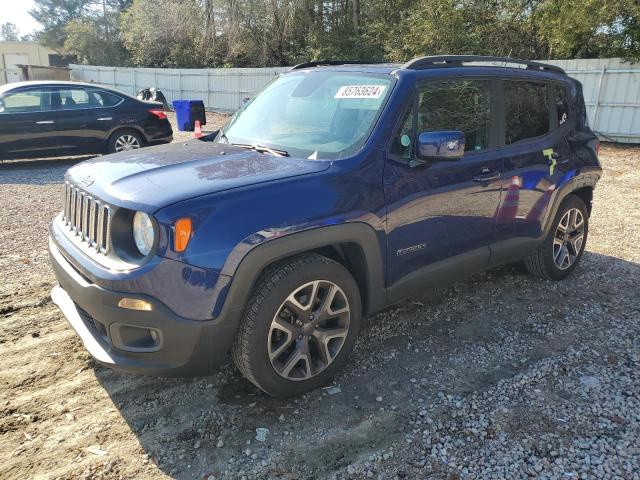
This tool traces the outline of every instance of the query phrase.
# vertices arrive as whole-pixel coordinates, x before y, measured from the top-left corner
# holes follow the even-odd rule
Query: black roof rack
[[[377,64],[381,63],[383,62],[367,61],[350,61],[330,60],[313,61],[302,63],[294,66],[289,70],[295,70],[320,66],[345,65]]]
[[[550,71],[565,74],[563,69],[554,65],[546,64],[534,61],[516,59],[507,57],[484,56],[466,55],[444,55],[440,56],[428,56],[416,58],[407,62],[401,67],[402,69],[419,70],[431,68],[454,67],[459,67],[464,66],[464,63],[475,62],[501,62],[515,64],[526,65],[526,69],[535,70]]]

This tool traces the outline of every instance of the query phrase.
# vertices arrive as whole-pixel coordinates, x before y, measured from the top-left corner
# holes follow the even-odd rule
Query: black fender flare
[[[594,170],[582,173],[574,177],[569,181],[562,185],[560,189],[556,191],[553,201],[546,215],[544,226],[540,240],[546,238],[552,226],[554,219],[561,204],[567,196],[580,189],[586,187],[594,188],[601,175],[599,170],[594,169]]]
[[[229,317],[239,320],[254,287],[260,275],[268,265],[288,257],[310,251],[342,244],[354,244],[361,249],[366,267],[365,278],[367,293],[367,303],[364,310],[369,314],[382,310],[386,305],[386,290],[384,284],[383,252],[381,252],[377,235],[373,227],[363,222],[349,222],[344,224],[318,227],[274,238],[255,246],[244,255],[233,272],[231,266],[225,264],[222,273],[231,275],[232,279],[220,315],[228,321]],[[232,253],[229,257],[234,258]]]

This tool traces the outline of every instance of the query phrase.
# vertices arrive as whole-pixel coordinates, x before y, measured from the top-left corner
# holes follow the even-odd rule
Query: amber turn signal
[[[186,249],[191,237],[192,231],[192,222],[190,218],[184,217],[176,220],[174,227],[174,250],[177,252],[182,252]]]
[[[118,307],[126,309],[145,311],[152,311],[153,307],[151,303],[143,300],[130,298],[121,298],[118,303]]]

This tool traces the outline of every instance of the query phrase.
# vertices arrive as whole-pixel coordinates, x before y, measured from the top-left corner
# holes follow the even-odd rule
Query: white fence
[[[161,69],[106,67],[79,65],[70,65],[72,80],[95,82],[132,94],[143,88],[154,86],[162,91],[170,102],[175,99],[202,99],[209,110],[235,111],[241,105],[243,98],[252,96],[282,71],[286,71],[289,67],[209,69]],[[557,65],[566,70],[569,75],[581,81],[591,127],[605,139],[628,143],[640,143],[640,65],[624,63],[619,59],[606,59],[554,60],[547,62]]]
[[[581,82],[591,128],[599,134],[604,140],[612,140],[624,143],[640,143],[640,64],[624,63],[620,58],[602,59],[554,60],[546,62],[560,66],[571,76]]]
[[[290,67],[258,68],[180,69],[101,67],[103,66],[70,65],[72,80],[98,83],[134,95],[143,88],[154,87],[162,91],[169,102],[181,99],[202,99],[208,110],[235,111],[240,107],[244,98],[254,95],[276,76],[283,71],[287,71]]]

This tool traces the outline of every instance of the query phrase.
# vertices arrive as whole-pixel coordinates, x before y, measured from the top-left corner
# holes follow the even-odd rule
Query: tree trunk
[[[352,17],[353,29],[356,34],[360,33],[359,32],[360,24],[360,4],[359,0],[352,0]]]

